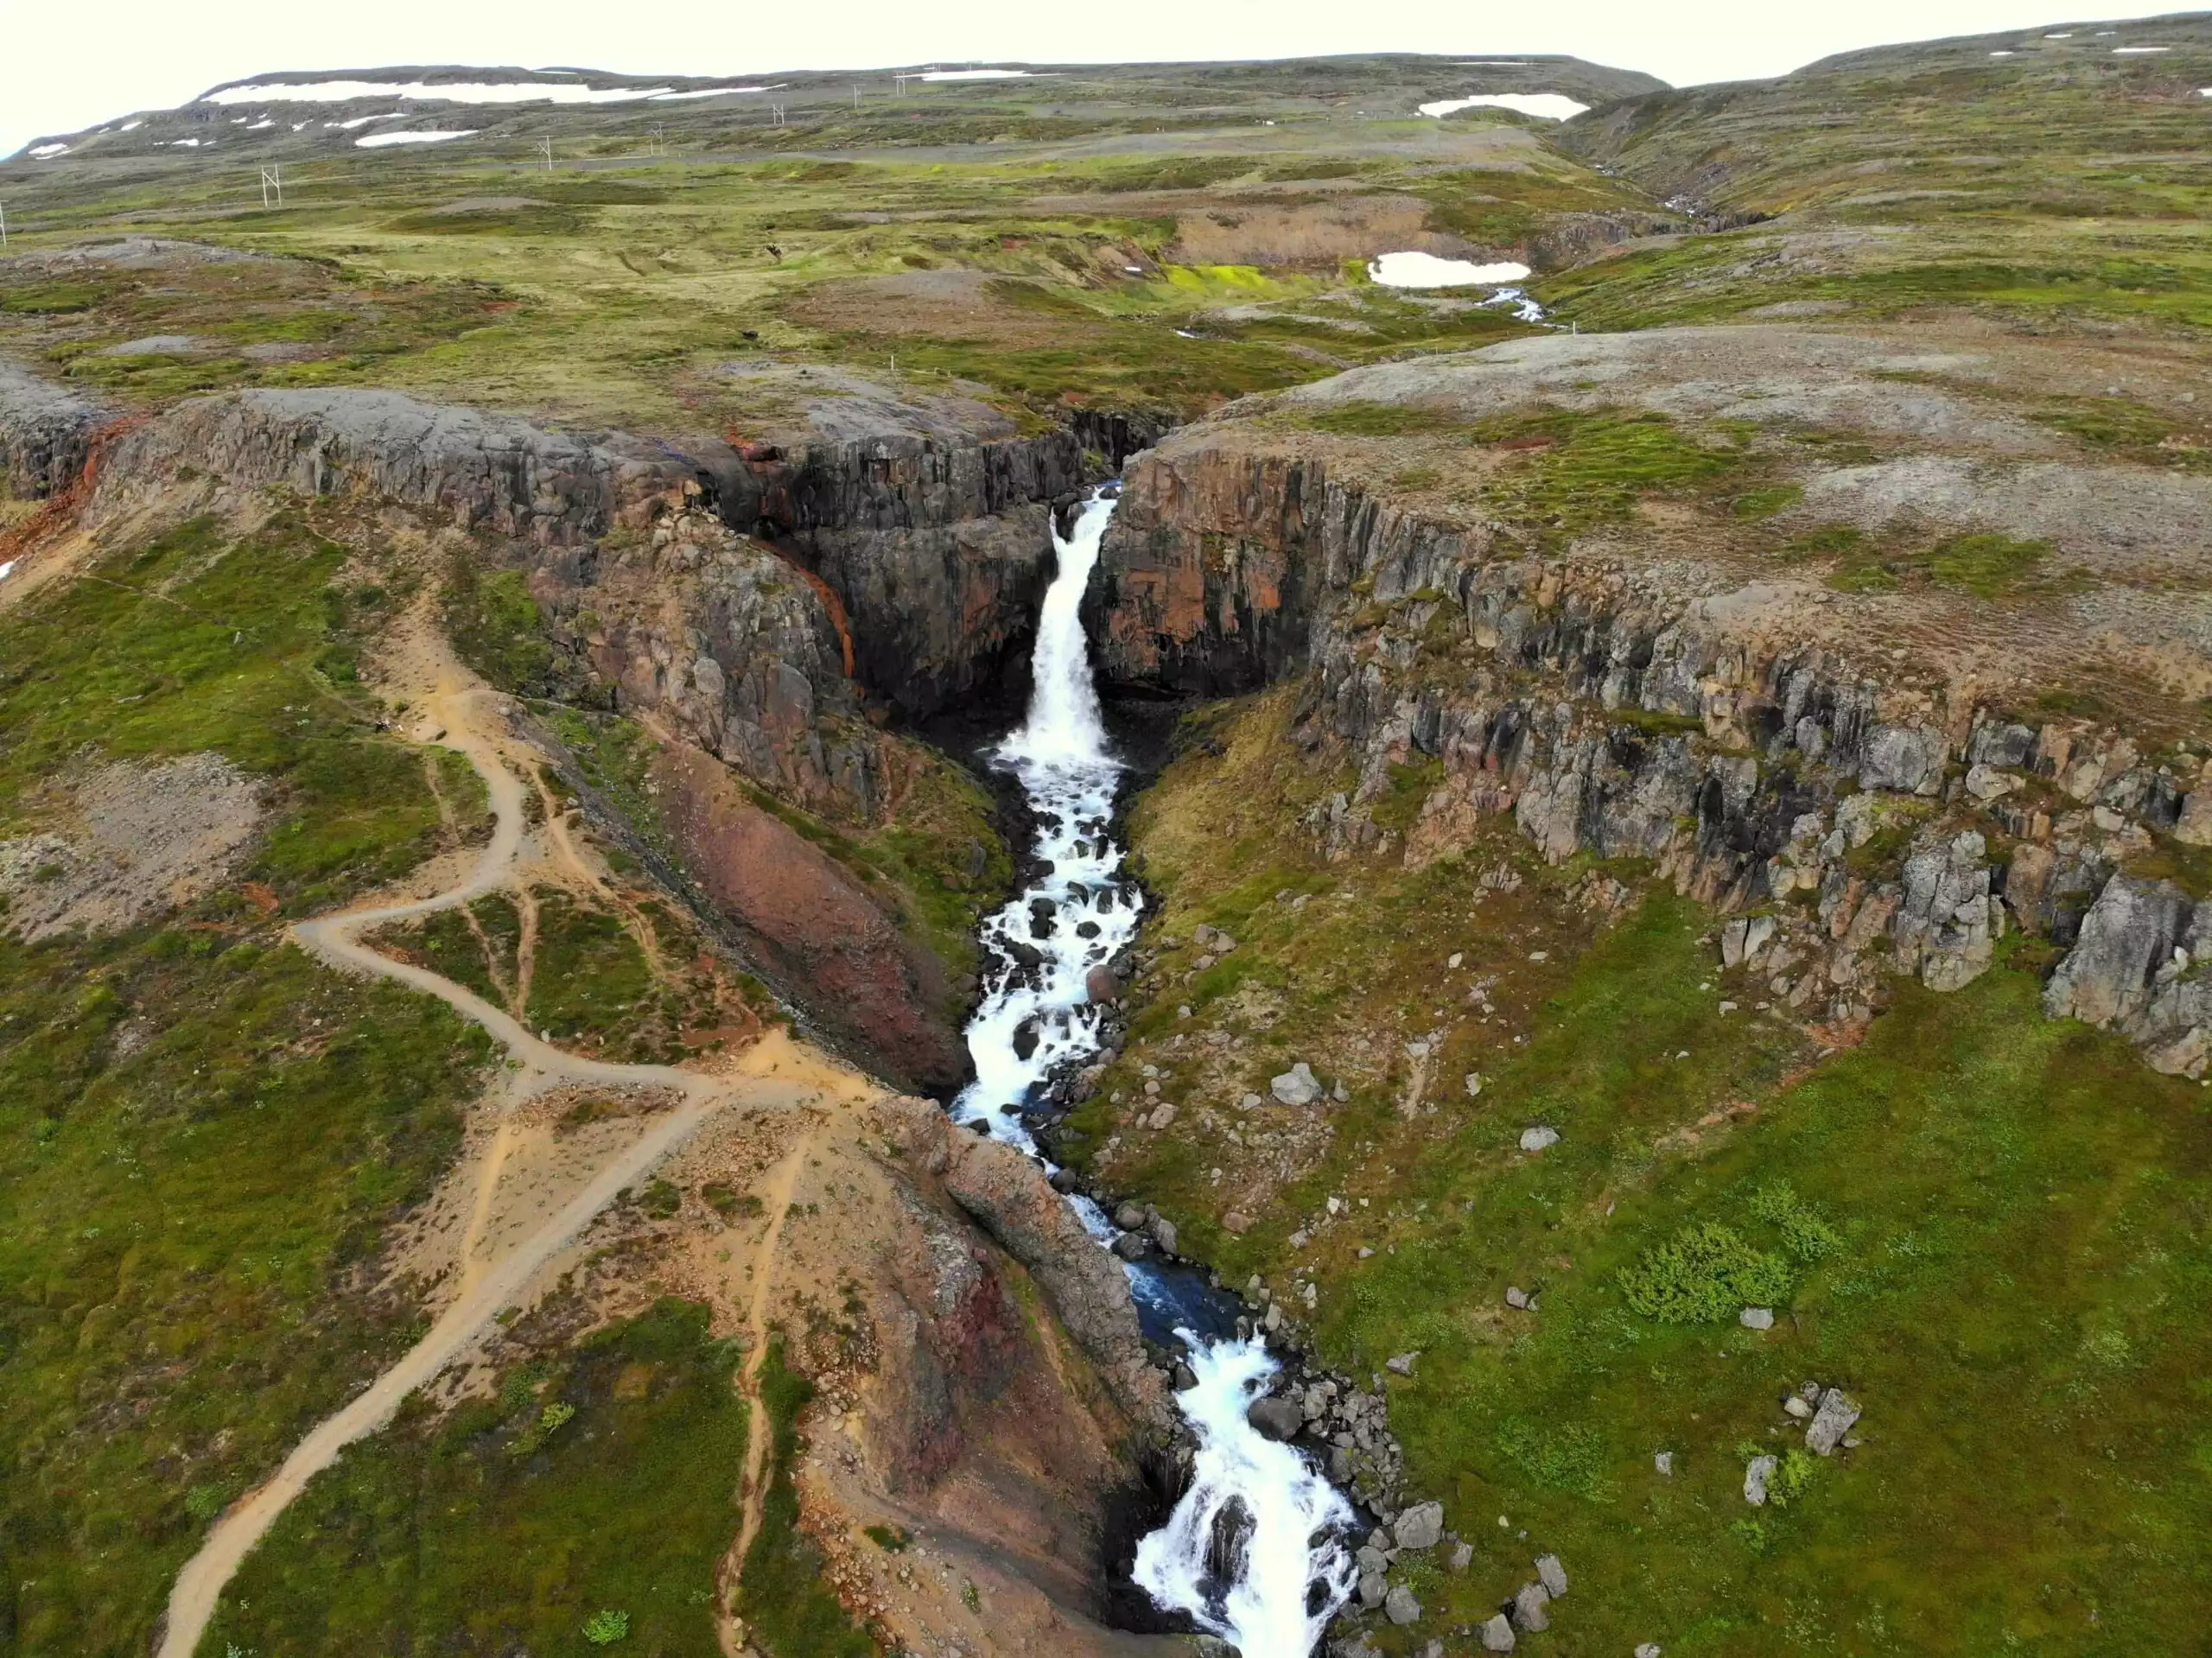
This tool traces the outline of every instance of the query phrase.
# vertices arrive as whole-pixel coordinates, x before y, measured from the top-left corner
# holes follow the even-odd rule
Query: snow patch
[[[17,560],[10,560],[0,563],[0,580],[4,580],[11,574],[16,566]]]
[[[134,131],[144,124],[143,119],[129,121],[119,127],[118,130],[124,132]]]
[[[2124,46],[2112,48],[2112,53],[2116,55],[2141,55],[2163,54],[2171,50],[2171,47],[2161,45],[2147,46]]]
[[[34,159],[50,159],[68,153],[70,146],[61,142],[30,147],[27,153]]]
[[[1496,107],[1536,118],[1557,120],[1567,120],[1586,111],[1591,106],[1559,93],[1501,93],[1476,95],[1423,104],[1419,106],[1421,115],[1439,118],[1473,107]]]
[[[1020,78],[1033,78],[1031,71],[1019,69],[984,68],[963,70],[944,70],[925,72],[916,78],[926,82],[990,80]]]
[[[656,92],[650,95],[651,101],[677,101],[738,94],[753,94],[778,89],[785,83],[778,83],[772,86],[729,86],[688,91]]]
[[[1421,289],[1512,283],[1526,279],[1531,273],[1530,267],[1515,261],[1478,264],[1465,260],[1442,258],[1424,251],[1403,251],[1382,254],[1369,266],[1370,279],[1383,286]]]
[[[401,130],[365,136],[355,140],[355,147],[375,148],[409,144],[438,143],[474,136],[476,130]]]

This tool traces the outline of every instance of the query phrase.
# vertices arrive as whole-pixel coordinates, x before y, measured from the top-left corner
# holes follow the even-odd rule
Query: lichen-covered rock
[[[2195,909],[2186,894],[2171,882],[2117,876],[2108,881],[2087,914],[2073,946],[2045,988],[2043,1006],[2051,1017],[2072,1017],[2103,1026],[2143,1013],[2150,1004],[2160,972],[2173,962]]]

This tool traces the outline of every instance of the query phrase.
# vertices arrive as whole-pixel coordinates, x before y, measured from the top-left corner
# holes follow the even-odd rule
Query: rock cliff
[[[7,487],[20,499],[46,499],[63,491],[82,469],[89,457],[94,433],[109,413],[89,399],[35,378],[8,362],[0,359],[0,473]]]
[[[2163,845],[2212,840],[2212,787],[2190,741],[2040,708],[2032,672],[2004,684],[1986,654],[1959,660],[1866,623],[1897,607],[1838,606],[1834,590],[1659,556],[1640,525],[1545,539],[1505,515],[1440,508],[1389,480],[1394,457],[1311,436],[1286,420],[1301,400],[1331,407],[1328,383],[1180,433],[1134,463],[1088,605],[1109,681],[1203,696],[1297,679],[1300,742],[1359,780],[1313,812],[1308,828],[1333,856],[1381,854],[1425,862],[1450,848],[1478,815],[1506,812],[1554,863],[1580,854],[1649,860],[1681,890],[1744,916],[1723,937],[1729,966],[1749,961],[1791,1008],[1843,1025],[1866,1018],[1891,970],[1952,990],[1986,970],[2005,931],[2018,927],[2073,947],[2052,986],[2051,1011],[2124,1024],[2167,1070],[2205,1070],[2208,1017],[2185,976],[2198,943],[2181,892],[2112,879]],[[1377,823],[1376,805],[1409,786],[1419,806],[1402,828]],[[1342,397],[1371,426],[1375,372]],[[1482,396],[1511,403],[1480,361],[1466,359]],[[1445,371],[1429,369],[1421,391],[1433,398]]]

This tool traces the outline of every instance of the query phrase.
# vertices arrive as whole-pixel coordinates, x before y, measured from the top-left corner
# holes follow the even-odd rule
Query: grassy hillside
[[[459,1107],[480,1083],[487,1044],[435,1002],[327,972],[284,941],[286,918],[332,905],[480,829],[480,792],[466,770],[440,777],[448,819],[422,758],[376,730],[380,710],[356,681],[353,656],[387,600],[335,545],[291,518],[239,537],[203,520],[124,552],[0,619],[0,840],[16,845],[66,814],[67,789],[102,766],[213,752],[260,783],[270,811],[264,829],[224,881],[174,913],[118,932],[0,939],[0,1464],[1,1644],[21,1653],[141,1653],[174,1573],[215,1515],[412,1338],[412,1306],[377,1289],[372,1267],[390,1221],[425,1194],[459,1144]]]
[[[1084,1155],[1110,1187],[1154,1197],[1232,1282],[1257,1272],[1313,1329],[1322,1359],[1387,1388],[1413,1491],[1439,1497],[1476,1553],[1464,1577],[1418,1560],[1404,1575],[1430,1611],[1417,1628],[1375,1636],[1386,1650],[1413,1652],[1437,1629],[1486,1617],[1544,1548],[1562,1553],[1574,1589],[1556,1615],[1563,1651],[1610,1652],[1656,1638],[1677,1654],[2190,1651],[2211,1582],[2212,1460],[2202,1427],[2204,1121],[2202,1089],[2148,1072],[2124,1042],[2041,1016],[2037,945],[2021,944],[1986,978],[1952,998],[1908,987],[1858,1047],[1828,1051],[1764,1009],[1764,989],[1717,967],[1713,917],[1622,865],[1545,867],[1508,826],[1483,830],[1421,869],[1387,854],[1325,862],[1296,820],[1338,781],[1310,774],[1283,736],[1281,692],[1215,714],[1136,811],[1134,839],[1163,904],[1129,1048],[1077,1119]],[[1802,1440],[1781,1401],[1808,1379],[1847,1388],[1865,1408],[1857,1449],[1785,1464],[1785,1501],[1754,1509],[1740,1493],[1747,1459]],[[1300,1058],[1348,1096],[1323,1110],[1234,1103]],[[1132,1121],[1148,1074],[1179,1113],[1156,1133]],[[1203,921],[1238,941],[1209,967],[1192,932]],[[1637,896],[1616,919],[1592,897],[1617,879]],[[1517,1145],[1529,1124],[1556,1128],[1560,1142],[1534,1156]],[[1410,765],[1398,783],[1408,815],[1429,782]],[[1771,1331],[1738,1324],[1750,1302],[1773,1307]]]
[[[1730,234],[1640,251],[1576,272],[1543,290],[1586,327],[1612,327],[1732,316],[1780,303],[1863,315],[1968,305],[2034,326],[2200,330],[2212,322],[2202,238],[2195,232],[2208,208],[2203,152],[2212,111],[2212,23],[2200,16],[2115,24],[2078,24],[1847,54],[1770,81],[1659,92],[1592,113],[1562,132],[1565,144],[1656,195],[1713,214],[1773,219]]]

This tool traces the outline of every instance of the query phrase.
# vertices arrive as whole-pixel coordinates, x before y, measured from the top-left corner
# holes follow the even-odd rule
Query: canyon
[[[0,266],[0,1154],[11,1177],[0,1363],[18,1400],[0,1642],[28,1652],[644,1648],[790,1658],[1078,1651],[1389,1658],[1468,1650],[2176,1650],[2203,1602],[2201,1089],[2212,1081],[2212,636],[2202,528],[2212,498],[2193,146],[2212,54],[2202,19],[2158,20],[1850,54],[1771,81],[1681,91],[1579,60],[1367,57],[925,84],[908,101],[805,76],[772,124],[728,103],[488,113],[472,142],[357,157],[348,128],[254,126],[252,85],[0,164],[21,244]],[[296,211],[238,209],[185,131],[303,169]],[[1370,262],[1395,250],[1531,274],[1514,294],[1386,287]],[[397,118],[371,86],[327,113]]]

